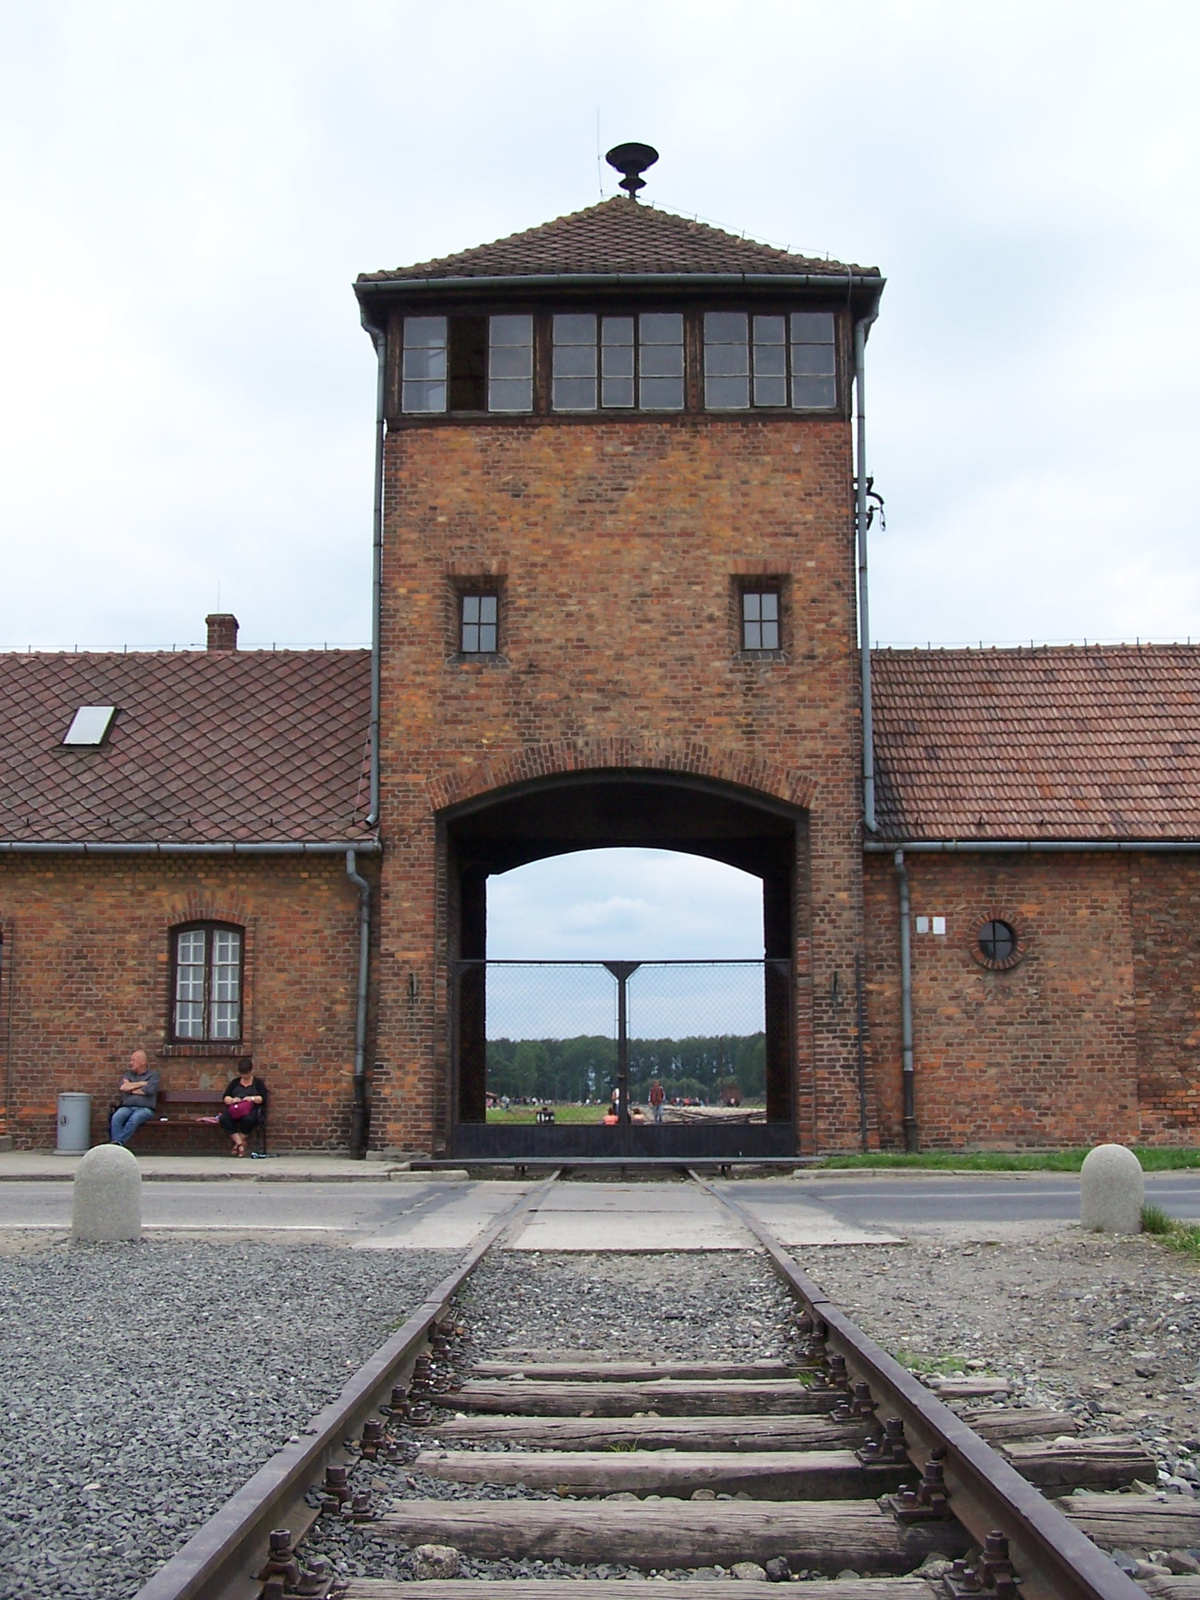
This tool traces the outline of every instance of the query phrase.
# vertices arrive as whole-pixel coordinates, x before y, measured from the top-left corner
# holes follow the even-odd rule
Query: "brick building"
[[[864,350],[884,283],[877,270],[790,255],[622,198],[453,258],[360,277],[355,288],[379,357],[375,641],[372,652],[238,652],[232,619],[212,618],[206,653],[0,657],[10,729],[0,790],[0,1032],[8,1135],[24,1146],[51,1142],[56,1092],[87,1087],[100,1105],[130,1043],[145,1043],[170,1083],[215,1084],[248,1048],[273,1085],[272,1137],[282,1146],[334,1148],[372,1146],[462,1156],[513,1153],[512,1135],[485,1122],[487,879],[517,864],[577,849],[630,843],[683,850],[738,865],[763,880],[766,1121],[729,1136],[745,1154],[884,1147],[1193,1141],[1200,1123],[1194,869],[1200,668],[1188,649],[859,652],[865,585]],[[523,1148],[570,1155],[609,1130],[527,1129]],[[700,1153],[695,1129],[633,1129],[646,1153]]]

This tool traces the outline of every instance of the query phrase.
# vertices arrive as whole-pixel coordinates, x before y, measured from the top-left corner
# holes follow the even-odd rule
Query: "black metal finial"
[[[657,162],[659,158],[658,152],[651,146],[635,142],[627,142],[614,147],[607,152],[606,159],[609,165],[623,174],[620,187],[625,190],[631,199],[637,199],[637,191],[644,187],[642,172]]]

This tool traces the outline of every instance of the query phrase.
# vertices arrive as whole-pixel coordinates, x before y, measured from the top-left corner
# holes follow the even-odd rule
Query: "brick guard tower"
[[[485,1123],[483,979],[455,963],[485,956],[487,876],[537,858],[596,845],[650,845],[710,856],[759,875],[764,887],[768,1123],[736,1131],[746,1154],[787,1154],[856,1145],[864,1117],[874,1122],[855,1020],[863,951],[861,705],[855,592],[854,473],[850,419],[855,323],[873,318],[884,283],[877,271],[787,254],[621,197],[459,256],[360,277],[355,291],[381,354],[384,423],[380,618],[380,821],[384,839],[373,1142],[443,1155],[505,1155],[504,1130]],[[666,1155],[711,1130],[667,1126],[637,1130]],[[580,1154],[593,1129],[545,1128],[547,1154]]]

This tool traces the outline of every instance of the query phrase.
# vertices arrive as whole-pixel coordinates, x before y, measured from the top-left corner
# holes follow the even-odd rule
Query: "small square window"
[[[474,593],[460,595],[460,650],[463,655],[496,654],[498,650],[498,595]]]
[[[741,597],[741,648],[746,651],[777,651],[780,647],[780,598],[778,590],[750,589],[743,591]]]

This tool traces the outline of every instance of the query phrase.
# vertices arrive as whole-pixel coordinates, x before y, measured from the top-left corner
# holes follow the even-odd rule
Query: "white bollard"
[[[139,1241],[141,1236],[141,1175],[137,1160],[127,1148],[115,1144],[95,1146],[81,1158],[73,1183],[72,1239],[92,1241]]]
[[[1105,1143],[1091,1150],[1082,1164],[1080,1193],[1081,1225],[1085,1230],[1124,1234],[1136,1234],[1141,1232],[1141,1214],[1144,1202],[1144,1174],[1136,1155],[1125,1146]]]

